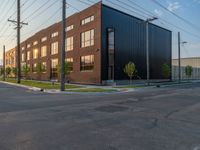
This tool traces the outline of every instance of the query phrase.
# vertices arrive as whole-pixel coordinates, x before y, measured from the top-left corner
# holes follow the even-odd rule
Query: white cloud
[[[182,6],[178,3],[180,2],[174,2],[172,3],[168,2],[168,7],[167,8],[168,10],[173,12],[174,11],[180,8]]]
[[[155,9],[154,12],[156,15],[157,16],[159,17],[163,15],[163,12],[161,10]]]

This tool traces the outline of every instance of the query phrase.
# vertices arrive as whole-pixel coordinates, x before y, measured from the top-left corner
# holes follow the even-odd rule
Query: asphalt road
[[[186,85],[181,87],[159,88],[149,89],[128,93],[121,94],[97,95],[57,94],[50,94],[38,92],[32,92],[22,88],[14,87],[0,83],[0,150],[200,150],[200,84]]]

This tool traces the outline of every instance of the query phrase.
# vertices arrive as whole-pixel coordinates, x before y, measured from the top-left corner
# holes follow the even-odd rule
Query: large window
[[[37,59],[39,54],[38,51],[38,49],[34,49],[33,52],[33,59]]]
[[[57,32],[55,32],[51,34],[52,39],[53,38],[59,35],[59,33]]]
[[[94,16],[91,16],[86,18],[82,20],[81,21],[81,25],[84,25],[90,22],[94,21]]]
[[[46,62],[42,62],[42,68],[43,72],[46,72],[47,70],[47,63]]]
[[[42,46],[41,49],[41,57],[43,57],[47,56],[47,46]]]
[[[73,58],[67,58],[65,61],[67,62],[69,71],[73,71]]]
[[[55,42],[51,44],[51,55],[57,54],[58,52],[58,42]]]
[[[80,67],[81,71],[92,71],[94,68],[94,55],[89,55],[85,56],[82,56],[81,59],[81,69]]]
[[[37,72],[37,63],[34,63],[32,67],[32,72],[35,73]]]
[[[81,46],[82,48],[90,46],[93,46],[94,44],[94,29],[81,33]]]
[[[57,72],[58,66],[58,59],[52,59],[51,62],[51,79],[56,79],[58,76],[58,70]]]
[[[27,60],[30,60],[30,51],[28,51],[27,54]]]
[[[65,50],[68,51],[74,50],[73,49],[73,37],[70,37],[66,39],[66,46]]]

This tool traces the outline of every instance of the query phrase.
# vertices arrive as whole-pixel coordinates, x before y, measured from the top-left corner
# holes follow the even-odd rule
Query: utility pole
[[[3,47],[3,81],[5,81],[5,69],[6,71],[5,66],[5,44]]]
[[[62,0],[62,40],[61,44],[62,42],[61,57],[61,77],[60,75],[61,81],[60,90],[63,91],[65,90],[65,43],[66,45],[65,40],[66,34],[65,30],[66,24],[66,0]]]
[[[158,19],[157,17],[152,17],[154,18],[149,18],[145,21],[146,29],[146,65],[147,79],[147,84],[149,87],[150,83],[150,68],[149,53],[149,22],[151,22]]]
[[[20,60],[21,62],[20,49],[20,33],[21,25],[28,25],[28,23],[25,23],[21,22],[20,6],[20,0],[17,0],[17,21],[13,20],[9,20],[8,18],[8,21],[13,23],[17,25],[17,29],[16,27],[17,31],[17,56],[16,54],[17,58],[17,83],[21,84],[20,83],[21,81],[21,65]]]
[[[179,84],[181,81],[181,58],[180,47],[181,43],[180,38],[180,32],[178,32],[178,74]]]

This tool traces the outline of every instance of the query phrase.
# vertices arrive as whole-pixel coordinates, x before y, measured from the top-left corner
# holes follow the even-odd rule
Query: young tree
[[[17,68],[16,67],[12,67],[12,73],[13,73],[15,78],[16,78],[17,72]]]
[[[132,84],[132,79],[133,77],[136,73],[136,67],[134,63],[133,62],[129,62],[129,63],[125,65],[124,72],[125,73],[129,76],[130,80],[130,84]]]
[[[192,76],[193,70],[192,66],[189,66],[189,65],[185,67],[185,73],[188,78],[188,79]]]
[[[7,67],[5,71],[6,75],[6,77],[10,77],[8,76],[10,75],[12,70],[11,69],[10,67]]]
[[[42,78],[41,77],[41,72],[42,74],[45,70],[45,68],[42,63],[37,63],[36,71],[38,75],[38,79]]]
[[[70,71],[69,64],[68,62],[65,62],[64,66],[64,70],[65,78],[68,78],[68,74],[69,76],[71,69]],[[61,66],[59,64],[57,67],[58,74],[60,75],[61,73]]]
[[[166,63],[165,62],[162,66],[162,74],[165,79],[168,79],[169,78],[171,74],[171,70],[170,66]]]
[[[22,66],[22,71],[24,75],[25,79],[29,78],[28,77],[28,75],[30,71],[30,69],[27,64],[26,64]]]

